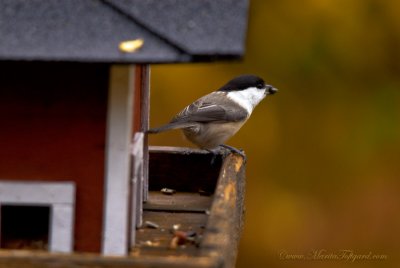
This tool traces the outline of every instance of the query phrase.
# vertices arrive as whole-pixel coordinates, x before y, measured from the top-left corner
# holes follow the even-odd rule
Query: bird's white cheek
[[[245,90],[229,92],[227,95],[230,99],[234,101],[246,109],[249,114],[251,114],[256,105],[258,105],[260,101],[266,97],[265,90],[261,90],[255,87],[253,88],[249,88]]]

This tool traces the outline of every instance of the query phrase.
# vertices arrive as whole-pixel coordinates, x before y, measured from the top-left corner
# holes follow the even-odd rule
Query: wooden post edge
[[[224,160],[218,180],[214,198],[204,236],[201,245],[203,256],[208,256],[212,258],[219,258],[219,267],[235,267],[236,259],[238,250],[238,246],[244,222],[244,205],[245,183],[245,167],[243,158],[235,154],[230,154]]]

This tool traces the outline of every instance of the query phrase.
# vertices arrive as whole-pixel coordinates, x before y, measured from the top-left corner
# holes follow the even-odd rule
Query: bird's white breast
[[[234,91],[229,92],[227,95],[230,99],[234,101],[246,109],[249,114],[250,115],[255,107],[256,107],[261,100],[265,98],[265,90],[256,88],[257,87],[251,87],[244,90]]]

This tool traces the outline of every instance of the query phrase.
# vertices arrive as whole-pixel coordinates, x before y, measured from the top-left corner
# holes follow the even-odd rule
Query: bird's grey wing
[[[226,105],[226,97],[223,93],[219,94],[215,94],[211,93],[211,94],[204,96],[185,108],[172,119],[168,124],[148,130],[147,133],[157,133],[169,130],[196,126],[199,123],[208,123],[213,122],[217,123],[234,122],[245,120],[248,115],[246,111],[235,105]]]
[[[228,122],[234,122],[241,121],[246,119],[248,115],[246,111],[237,106],[233,106],[231,105],[227,106],[224,100],[225,96],[220,96],[216,95],[212,96],[212,101],[208,95],[202,98],[201,98],[185,108],[176,116],[171,120],[171,123],[181,123],[200,122],[198,123],[217,122],[221,123]]]

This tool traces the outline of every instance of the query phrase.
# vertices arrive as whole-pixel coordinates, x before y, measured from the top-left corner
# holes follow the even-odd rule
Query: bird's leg
[[[214,164],[217,157],[220,153],[218,152],[218,148],[217,150],[213,149],[204,149],[207,151],[211,154],[212,154],[211,165],[213,165]]]
[[[244,162],[248,161],[247,160],[247,157],[244,152],[243,150],[240,150],[236,148],[225,144],[223,144],[219,145],[219,146],[229,150],[234,153],[236,153],[243,157]]]

